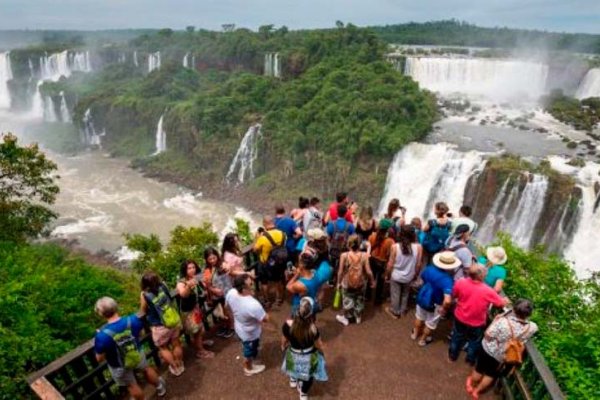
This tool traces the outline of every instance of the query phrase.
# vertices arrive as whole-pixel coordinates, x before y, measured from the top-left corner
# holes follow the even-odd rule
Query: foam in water
[[[156,155],[166,151],[167,146],[166,141],[166,132],[163,127],[163,121],[164,113],[160,118],[157,124],[156,134],[155,137],[155,141],[156,149],[153,155]]]
[[[60,107],[61,121],[65,123],[67,123],[72,122],[72,121],[65,97],[64,91],[60,91],[61,100]]]
[[[582,99],[592,97],[600,97],[600,68],[593,68],[588,71],[584,77],[577,90],[575,94],[575,98]]]
[[[59,119],[56,113],[56,110],[54,102],[51,96],[45,96],[44,100],[43,101],[44,106],[43,115],[44,121],[49,122],[57,122]]]
[[[281,77],[281,71],[280,64],[279,53],[266,53],[265,56],[264,71],[264,75],[278,78]]]
[[[115,255],[118,261],[123,262],[132,261],[138,259],[142,254],[141,252],[134,250],[132,250],[126,246],[122,246],[116,251]]]
[[[490,99],[501,100],[524,96],[535,99],[545,93],[548,73],[548,66],[541,63],[517,60],[508,60],[465,58],[433,57],[406,57],[405,74],[410,76],[426,89],[446,95],[454,93],[462,93],[473,96],[479,96]]]
[[[476,171],[483,168],[485,164],[481,153],[473,151],[463,152],[456,150],[455,146],[445,143],[430,144],[416,143],[410,143],[401,150],[395,157],[389,169],[384,194],[379,207],[379,214],[385,214],[390,199],[398,198],[403,206],[407,208],[407,217],[430,218],[433,205],[436,201],[445,201],[449,206],[452,212],[456,213],[463,203],[465,190],[469,177]]]
[[[155,70],[155,69],[159,69],[161,65],[161,59],[160,52],[154,52],[156,53],[152,53],[148,54],[148,72],[151,72]]]
[[[10,92],[8,87],[8,83],[13,77],[9,52],[0,53],[0,109],[6,109],[10,108],[11,104],[11,99]]]
[[[262,125],[260,124],[253,124],[245,134],[235,155],[230,165],[226,178],[228,182],[235,180],[240,184],[246,181],[254,178],[253,164],[257,157],[258,149],[257,150],[258,139],[260,138]]]
[[[103,214],[88,217],[74,222],[58,226],[52,230],[52,236],[61,237],[65,237],[88,232],[93,231],[111,232],[113,229],[113,220],[109,215]]]

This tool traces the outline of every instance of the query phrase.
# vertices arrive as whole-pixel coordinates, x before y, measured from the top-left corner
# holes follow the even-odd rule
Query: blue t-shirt
[[[484,281],[487,285],[493,288],[495,287],[497,280],[506,280],[507,272],[504,266],[498,265],[494,265],[489,267]],[[487,265],[487,257],[481,256],[478,261],[483,265]]]
[[[425,240],[426,233],[421,230],[415,230],[415,231],[417,238],[419,244],[423,244],[424,238]]]
[[[122,317],[117,321],[105,325],[96,333],[95,338],[94,349],[96,354],[104,354],[108,365],[114,368],[121,367],[116,344],[112,337],[105,332],[106,329],[110,330],[116,334],[121,333],[127,329],[127,320],[131,320],[131,330],[133,337],[137,340],[139,340],[140,333],[143,328],[143,322],[135,315],[134,314],[124,317]]]
[[[452,295],[454,280],[452,276],[440,269],[432,265],[428,265],[420,275],[424,282],[428,282],[433,288],[433,296],[432,296],[434,304],[441,305],[443,302],[444,295]]]
[[[307,296],[313,299],[314,303],[318,303],[317,295],[322,283],[317,275],[316,270],[311,278],[299,278],[298,281],[302,283],[306,287],[306,292],[304,295],[294,294],[292,298],[292,313],[295,313],[295,311],[298,307],[300,303],[301,297]]]
[[[328,236],[332,237],[334,234],[334,222],[336,226],[338,232],[344,231],[346,228],[347,235],[351,235],[355,233],[355,228],[353,224],[349,222],[342,218],[339,218],[334,221],[330,221],[327,225],[327,232]]]
[[[321,284],[321,285],[330,280],[333,274],[333,269],[330,264],[327,260],[322,260],[315,272],[314,278],[315,276]]]
[[[290,217],[286,216],[282,217],[276,217],[274,220],[276,229],[277,229],[285,233],[286,237],[286,247],[289,253],[290,254],[294,254],[296,247],[296,240],[294,237],[295,232],[298,227],[297,223]]]

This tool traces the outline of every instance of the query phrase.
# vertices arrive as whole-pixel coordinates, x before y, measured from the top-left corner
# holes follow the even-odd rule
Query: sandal
[[[429,336],[423,340],[422,339],[418,341],[418,344],[420,347],[424,347],[432,343],[433,339],[431,336]]]
[[[474,390],[474,389],[472,386],[472,380],[471,376],[468,376],[466,380],[466,387],[465,385],[466,390],[469,395],[473,395],[472,394]]]

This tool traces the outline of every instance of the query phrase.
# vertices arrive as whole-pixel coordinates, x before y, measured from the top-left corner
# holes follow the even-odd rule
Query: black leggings
[[[308,392],[312,386],[314,380],[315,379],[311,378],[307,381],[298,380],[297,384],[298,384],[299,387],[302,394],[308,394]]]

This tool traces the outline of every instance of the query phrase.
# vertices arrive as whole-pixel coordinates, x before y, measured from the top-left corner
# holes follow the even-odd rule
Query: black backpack
[[[280,244],[276,244],[269,232],[265,230],[264,235],[269,241],[272,247],[272,248],[267,261],[268,266],[272,267],[277,266],[285,266],[289,259],[288,251],[286,245],[286,235],[282,231],[282,240]]]

